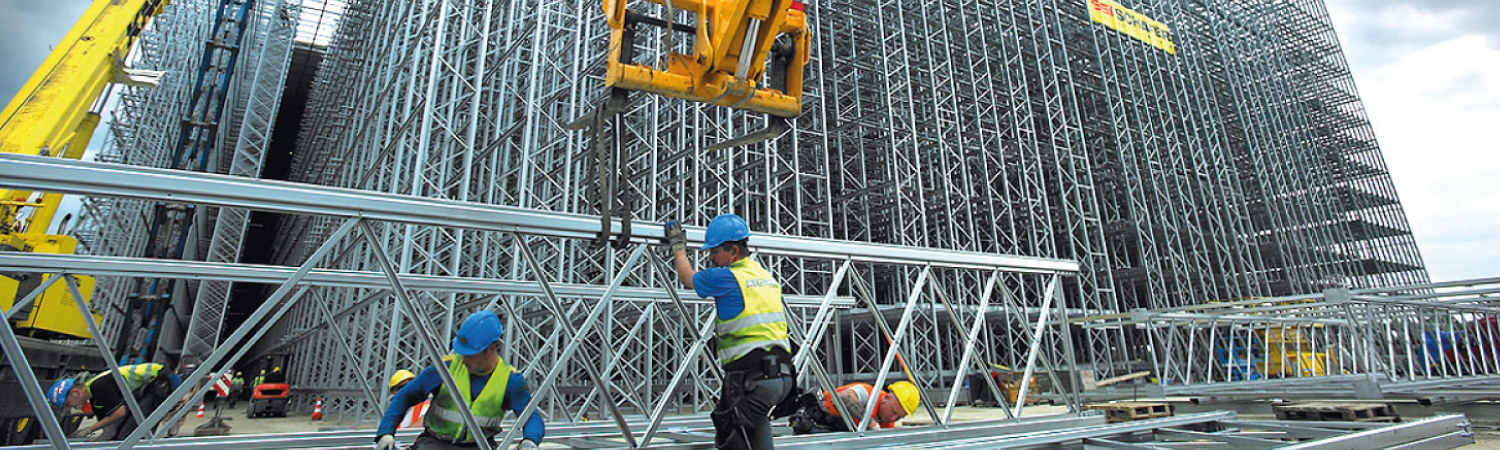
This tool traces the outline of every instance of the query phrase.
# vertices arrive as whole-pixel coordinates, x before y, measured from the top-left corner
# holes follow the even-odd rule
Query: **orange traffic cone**
[[[315,408],[311,416],[311,420],[315,421],[319,421],[323,418],[322,407],[322,397],[320,396],[317,400],[315,404]]]
[[[204,413],[204,404],[200,402],[200,405],[197,412],[195,416],[195,418],[203,418],[205,414]]]

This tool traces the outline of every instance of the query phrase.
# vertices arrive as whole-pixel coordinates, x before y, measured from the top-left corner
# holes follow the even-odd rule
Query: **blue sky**
[[[1500,275],[1500,147],[1493,136],[1500,127],[1500,27],[1492,18],[1490,2],[1466,0],[1326,0],[1432,279],[1441,281]],[[0,0],[0,98],[10,98],[91,2],[84,0]]]

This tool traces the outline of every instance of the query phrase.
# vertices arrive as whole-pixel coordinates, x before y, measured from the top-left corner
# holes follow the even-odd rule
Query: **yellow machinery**
[[[630,241],[633,198],[629,187],[634,168],[628,166],[620,115],[627,110],[629,92],[637,91],[768,114],[766,128],[706,146],[705,151],[753,144],[780,136],[791,128],[788,119],[800,116],[804,71],[810,55],[805,5],[799,0],[645,0],[665,7],[665,17],[653,17],[628,9],[625,0],[601,0],[611,33],[605,82],[609,89],[609,96],[590,112],[566,124],[566,130],[592,130],[594,184],[586,195],[601,216],[601,230],[596,241],[601,246],[611,241],[613,219],[617,214],[622,219],[620,237],[613,243],[619,247]],[[668,54],[663,67],[635,62],[635,33],[642,24],[666,29],[665,49]],[[676,54],[673,36],[680,33],[693,35],[692,54]],[[685,10],[695,16],[691,23],[678,23],[674,20]],[[614,123],[612,136],[604,130]]]
[[[123,61],[134,41],[149,19],[162,11],[167,0],[96,0],[0,114],[0,151],[4,152],[77,159],[82,156],[101,116],[90,109],[111,82],[154,86],[161,74],[157,72],[134,70],[123,67]],[[0,251],[73,254],[77,240],[67,236],[46,234],[62,200],[62,194],[0,188]],[[16,313],[17,328],[41,335],[56,334],[78,337],[90,337],[65,283],[57,282],[31,304],[27,314]],[[6,273],[0,280],[0,305],[9,309],[20,294],[46,279],[38,274]],[[86,304],[93,287],[93,278],[80,276],[80,288]]]
[[[807,24],[802,4],[795,0],[648,0],[668,7],[667,20],[646,17],[627,11],[624,0],[603,0],[603,7],[612,30],[606,84],[614,88],[650,92],[682,99],[766,113],[777,117],[790,118],[800,115],[804,66],[809,56]],[[694,35],[692,55],[670,53],[664,70],[631,62],[633,47],[631,28],[638,23],[670,27],[672,32],[690,30]],[[696,15],[695,25],[681,27],[671,21],[673,11],[689,11]],[[778,47],[775,40],[784,34],[786,41]],[[771,73],[766,73],[767,57],[771,57]],[[768,75],[766,84],[759,83],[764,75]]]
[[[1256,331],[1260,340],[1253,351],[1265,350],[1265,355],[1260,367],[1261,373],[1269,377],[1323,376],[1328,374],[1327,367],[1331,362],[1330,357],[1326,351],[1316,351],[1307,335],[1322,326],[1314,325],[1302,327],[1274,327]]]

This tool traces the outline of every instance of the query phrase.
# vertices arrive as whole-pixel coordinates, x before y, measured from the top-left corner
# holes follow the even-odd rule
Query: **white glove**
[[[374,446],[374,450],[395,450],[399,448],[393,436],[389,434],[385,434],[378,437],[376,444]]]
[[[80,427],[69,437],[76,439],[86,439],[93,433],[86,427]]]
[[[521,439],[514,448],[516,450],[535,450],[538,448],[537,444],[529,440]]]

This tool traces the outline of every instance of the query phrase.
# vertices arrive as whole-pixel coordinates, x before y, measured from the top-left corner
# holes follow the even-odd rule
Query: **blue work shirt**
[[[394,433],[407,410],[433,396],[437,396],[443,380],[434,366],[428,366],[414,379],[399,390],[394,396],[379,425],[377,436]],[[519,416],[532,398],[524,376],[518,372],[511,372],[501,406],[510,410]],[[545,432],[541,411],[535,411],[524,426],[523,437],[540,445]],[[471,398],[478,398],[492,374],[481,376],[470,373]]]
[[[700,298],[714,298],[718,316],[720,320],[729,320],[738,316],[745,309],[744,299],[738,282],[729,268],[723,267],[716,267],[702,270],[694,274],[692,281],[694,289]]]

